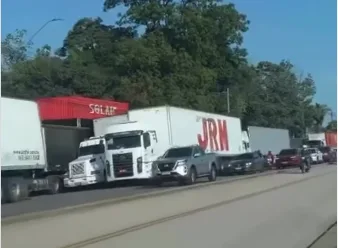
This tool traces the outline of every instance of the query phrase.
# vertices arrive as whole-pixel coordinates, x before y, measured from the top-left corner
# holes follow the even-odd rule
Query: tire
[[[6,180],[5,179],[5,184],[2,191],[3,196],[2,197],[3,202],[12,203],[17,202],[28,197],[28,186],[26,182],[23,178],[10,178]]]
[[[300,167],[302,173],[304,174],[306,171],[306,167],[305,169],[306,166],[304,162],[300,165],[301,169]]]
[[[186,182],[187,182],[188,186],[189,185],[195,184],[197,177],[197,173],[195,167],[191,167],[189,173],[189,177]]]
[[[215,165],[213,165],[211,166],[210,175],[209,174],[208,178],[210,182],[212,181],[216,181],[217,177],[217,171]]]
[[[57,176],[51,176],[47,178],[48,180],[49,188],[48,193],[51,194],[57,194],[61,192],[63,188],[63,183],[61,182],[61,178]]]

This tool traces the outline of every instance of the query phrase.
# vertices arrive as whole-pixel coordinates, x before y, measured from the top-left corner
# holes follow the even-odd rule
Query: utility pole
[[[230,91],[228,87],[226,91],[227,105],[227,111],[229,115],[230,112]]]

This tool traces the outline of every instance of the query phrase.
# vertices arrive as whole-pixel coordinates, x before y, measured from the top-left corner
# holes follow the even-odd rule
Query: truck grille
[[[175,163],[160,163],[159,165],[158,163],[158,168],[161,172],[172,171],[172,170],[175,165]]]
[[[71,176],[76,176],[85,174],[85,171],[84,164],[72,164],[71,167]]]
[[[115,177],[129,177],[134,175],[133,168],[133,158],[132,153],[126,153],[124,154],[114,154],[113,157],[113,163],[114,173]]]

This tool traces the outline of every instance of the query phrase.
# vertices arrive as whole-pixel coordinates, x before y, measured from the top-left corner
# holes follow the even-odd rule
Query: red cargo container
[[[325,132],[325,137],[326,145],[332,147],[337,147],[337,133],[335,132]]]
[[[63,97],[57,97],[41,98],[37,100],[39,108],[41,120],[54,120],[77,119],[95,119],[110,116],[118,115],[127,113],[129,108],[129,104],[124,102],[119,102],[110,100],[106,100],[89,98],[78,96],[67,96]]]

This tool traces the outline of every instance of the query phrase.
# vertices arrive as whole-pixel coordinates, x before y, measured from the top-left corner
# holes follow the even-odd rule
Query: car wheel
[[[189,177],[187,181],[187,184],[191,185],[195,183],[196,182],[197,174],[195,167],[192,167],[190,168]]]
[[[217,177],[217,173],[216,169],[214,165],[211,166],[210,175],[208,177],[209,181],[216,181]]]

